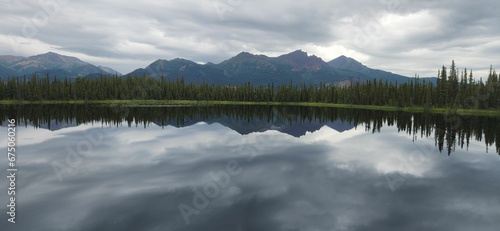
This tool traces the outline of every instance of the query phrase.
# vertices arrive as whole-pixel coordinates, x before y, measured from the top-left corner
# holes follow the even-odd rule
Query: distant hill
[[[157,78],[163,76],[165,79],[174,80],[182,76],[186,82],[190,82],[199,83],[203,82],[219,84],[224,84],[231,83],[228,79],[224,77],[224,74],[222,70],[214,66],[209,64],[205,65],[198,64],[192,61],[178,58],[169,61],[167,60],[160,59],[152,63],[145,68],[141,68],[134,71],[126,75],[133,76],[149,76]]]
[[[120,76],[123,75],[119,72],[111,68],[102,66],[98,66],[99,70],[100,68],[104,73],[108,73],[114,75]]]
[[[197,83],[203,82],[217,84],[240,84],[249,82],[255,85],[266,85],[272,83],[277,84],[287,84],[291,82],[295,84],[312,84],[316,85],[321,83],[341,85],[343,86],[376,78],[400,83],[406,82],[412,78],[380,70],[370,68],[351,58],[341,56],[329,62],[325,62],[320,58],[313,55],[308,55],[305,51],[298,50],[293,52],[276,57],[270,57],[263,55],[256,55],[246,52],[242,52],[235,56],[218,64],[208,63],[204,65],[183,59],[165,60],[160,59],[154,62],[145,68],[138,69],[126,75],[135,76],[142,76],[163,77],[169,79],[174,79],[182,76],[185,81]]]
[[[350,71],[365,75],[371,77],[369,78],[374,78],[387,80],[391,82],[397,81],[402,82],[400,81],[405,81],[408,77],[381,70],[375,69],[370,68],[357,61],[356,60],[342,55],[339,57],[328,62],[329,65],[334,68],[339,70],[343,70]]]
[[[66,56],[51,52],[47,53],[28,57],[12,56],[8,55],[0,56],[0,78],[4,79],[10,77],[18,77],[26,75],[28,78],[33,74],[45,76],[47,74],[52,77],[57,76],[63,78],[74,78],[80,76],[85,76],[95,74],[100,74],[111,75],[119,73],[110,68],[100,67],[82,61],[75,57]]]
[[[0,65],[0,79],[4,78],[5,77],[14,76],[18,76],[19,74],[18,72],[8,67],[1,64]]]

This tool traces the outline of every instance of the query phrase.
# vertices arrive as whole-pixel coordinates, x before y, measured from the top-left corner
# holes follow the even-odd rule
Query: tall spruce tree
[[[458,84],[459,86],[457,70],[455,64],[454,60],[452,60],[452,64],[450,68],[448,79],[448,94],[447,103],[451,104],[450,105],[450,106],[454,104],[458,93]]]
[[[448,92],[447,75],[447,71],[445,66],[443,65],[439,76],[438,79],[437,92],[438,90],[438,105],[441,106],[445,106],[448,101]]]

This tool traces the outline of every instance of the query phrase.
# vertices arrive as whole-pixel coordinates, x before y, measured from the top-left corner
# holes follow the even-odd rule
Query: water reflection
[[[0,220],[0,230],[262,230],[497,230],[499,225],[500,159],[497,155],[485,155],[484,143],[487,132],[495,137],[496,131],[477,126],[498,123],[492,118],[463,118],[461,126],[457,127],[441,116],[314,108],[264,107],[168,108],[129,108],[117,110],[110,108],[90,107],[86,108],[59,106],[34,108],[9,107],[2,112],[4,116],[16,116],[21,122],[18,132],[20,160],[18,223],[14,226],[7,224],[4,214]],[[441,139],[445,148],[448,143],[456,147],[452,156],[439,153]],[[1,193],[0,201],[6,201],[6,194]],[[5,166],[0,166],[0,172],[6,172]],[[41,112],[38,117],[28,112]],[[456,135],[451,141],[448,133]],[[0,150],[7,145],[0,142]]]
[[[328,126],[340,132],[354,128],[359,125],[364,126],[366,131],[379,134],[383,126],[396,126],[400,132],[405,132],[415,139],[434,136],[437,147],[449,155],[458,148],[467,149],[471,140],[484,142],[487,153],[490,147],[494,147],[494,152],[500,153],[500,117],[442,115],[404,112],[387,112],[379,111],[331,108],[303,107],[239,106],[185,107],[105,107],[86,105],[18,105],[16,106],[2,106],[0,113],[0,118],[4,118],[2,124],[6,123],[6,118],[16,118],[22,126],[31,126],[53,130],[80,125],[80,124],[100,122],[106,125],[122,126],[124,122],[128,126],[141,126],[145,128],[151,125],[183,127],[190,126],[199,122],[218,123],[242,134],[272,130],[276,130],[297,137],[319,130],[322,126]]]

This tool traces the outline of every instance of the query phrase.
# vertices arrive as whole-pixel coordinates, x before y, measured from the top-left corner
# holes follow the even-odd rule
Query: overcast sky
[[[274,56],[300,49],[329,61],[341,55],[352,57],[370,67],[382,69],[409,76],[417,73],[421,76],[436,76],[437,70],[443,65],[449,66],[454,58],[459,68],[473,68],[476,77],[484,76],[489,66],[499,67],[500,41],[500,1],[494,0],[420,0],[416,1],[402,0],[312,0],[294,1],[272,0],[148,0],[144,1],[92,0],[83,1],[69,0],[0,0],[0,55],[9,54],[27,56],[53,51],[61,54],[73,56],[94,64],[108,66],[124,73],[143,67],[160,58],[169,60],[178,57],[200,62],[218,63],[243,51]]]

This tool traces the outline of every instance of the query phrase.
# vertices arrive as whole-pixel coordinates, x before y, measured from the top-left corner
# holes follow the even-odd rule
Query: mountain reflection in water
[[[119,126],[126,125],[147,127],[154,124],[162,127],[166,126],[185,127],[201,122],[205,122],[209,124],[218,123],[242,134],[275,130],[297,137],[303,136],[308,132],[314,132],[325,126],[341,132],[360,126],[374,133],[380,132],[383,126],[396,126],[400,132],[404,132],[415,139],[425,137],[434,137],[437,148],[449,155],[457,148],[467,148],[472,140],[485,142],[485,151],[489,152],[490,147],[494,147],[494,152],[500,153],[500,118],[496,117],[450,115],[401,112],[312,107],[302,107],[240,106],[184,107],[105,107],[86,105],[19,105],[17,106],[3,106],[0,115],[4,119],[2,124],[6,124],[7,118],[17,118],[21,126],[31,126],[55,130],[87,123],[103,122],[108,125]]]
[[[18,122],[17,132],[18,154],[17,224],[8,224],[5,212],[1,215],[0,230],[18,231],[99,230],[115,231],[198,230],[462,230],[498,230],[500,213],[500,174],[498,150],[498,119],[487,117],[467,117],[327,108],[300,107],[230,106],[202,107],[128,107],[116,108],[80,105],[3,106],[0,111],[2,118],[15,118]],[[0,149],[6,150],[7,134],[0,132]],[[5,190],[0,196],[0,201],[5,202],[9,199]],[[6,164],[1,164],[0,172],[7,173]],[[496,153],[485,154],[492,146]]]

